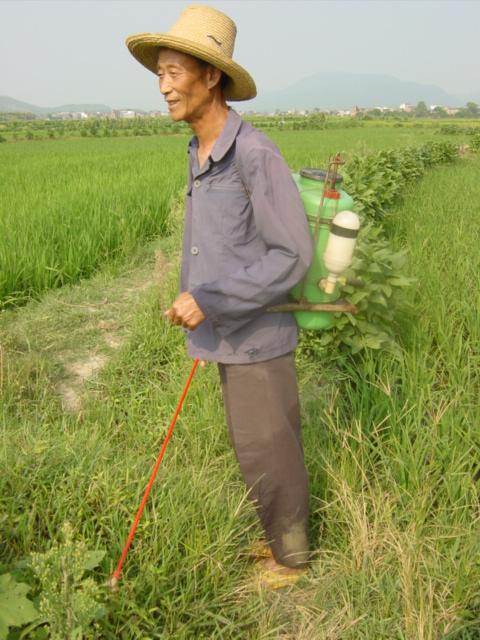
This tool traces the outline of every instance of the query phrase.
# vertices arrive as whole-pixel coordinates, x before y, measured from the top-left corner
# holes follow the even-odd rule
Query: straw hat
[[[158,50],[161,46],[183,52],[210,63],[225,73],[229,79],[223,91],[225,98],[229,100],[247,100],[256,97],[256,86],[248,72],[232,60],[236,31],[235,23],[226,15],[212,7],[200,5],[190,5],[181,14],[179,18],[167,33],[141,33],[130,36],[126,40],[127,47],[131,53],[141,64],[157,75]]]

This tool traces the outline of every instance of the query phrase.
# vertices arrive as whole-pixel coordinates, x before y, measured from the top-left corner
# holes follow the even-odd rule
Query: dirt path
[[[68,352],[61,354],[65,376],[56,386],[65,410],[76,413],[80,412],[82,408],[82,394],[86,382],[95,377],[102,368],[108,363],[111,352],[120,348],[124,340],[127,330],[129,315],[141,298],[141,294],[151,286],[159,283],[166,272],[168,266],[161,251],[157,250],[155,254],[155,262],[152,268],[146,269],[142,267],[113,283],[111,291],[115,291],[115,295],[105,298],[100,304],[87,307],[93,315],[92,322],[98,333],[98,345],[80,352],[76,351],[74,360],[71,359],[73,354]]]
[[[0,346],[3,366],[7,370],[12,366],[25,372],[26,378],[33,369],[46,369],[64,410],[73,413],[81,413],[85,383],[95,377],[108,362],[114,352],[121,347],[128,333],[135,311],[145,292],[162,281],[171,266],[166,260],[161,249],[157,248],[151,258],[140,266],[126,270],[116,276],[101,273],[77,285],[49,292],[39,301],[0,316]]]

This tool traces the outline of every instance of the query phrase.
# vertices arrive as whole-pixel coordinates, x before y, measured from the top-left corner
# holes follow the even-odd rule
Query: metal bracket
[[[267,312],[288,312],[309,311],[320,312],[318,311],[337,313],[339,312],[356,314],[358,312],[358,308],[353,304],[341,299],[331,303],[305,303],[301,302],[297,303],[288,303],[275,305],[266,309]]]

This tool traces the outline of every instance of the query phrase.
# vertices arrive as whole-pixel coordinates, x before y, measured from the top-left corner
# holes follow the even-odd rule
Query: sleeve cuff
[[[250,322],[259,314],[259,310],[256,312],[251,312],[247,315],[239,318],[223,317],[215,311],[213,307],[208,301],[209,293],[204,291],[200,286],[194,288],[189,292],[205,316],[210,322],[217,333],[222,337],[226,337]]]

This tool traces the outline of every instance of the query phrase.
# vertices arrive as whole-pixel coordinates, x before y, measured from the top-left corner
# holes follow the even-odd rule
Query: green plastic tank
[[[329,235],[329,225],[332,218],[339,212],[353,209],[353,200],[345,191],[341,190],[340,185],[342,178],[338,174],[335,189],[327,192],[321,211],[319,210],[323,192],[326,172],[318,169],[302,169],[299,174],[292,174],[299,191],[306,213],[313,239],[317,218],[320,217],[317,240],[315,244],[312,262],[306,276],[304,286],[301,281],[291,292],[292,299],[298,302],[302,296],[302,285],[303,287],[303,298],[310,303],[329,303],[339,299],[338,288],[331,294],[325,293],[318,285],[320,280],[327,277],[328,273],[323,262],[323,257]],[[329,312],[305,311],[294,312],[298,326],[304,329],[325,329],[331,326],[333,322],[333,314]]]

